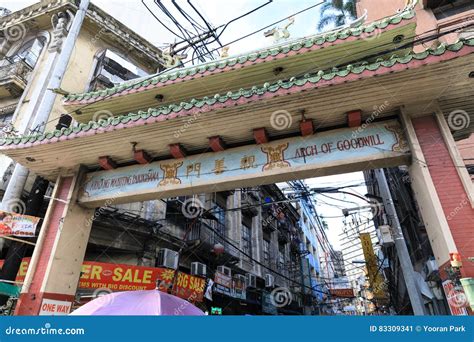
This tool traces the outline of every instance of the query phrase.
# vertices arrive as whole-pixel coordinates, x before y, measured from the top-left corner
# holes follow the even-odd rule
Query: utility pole
[[[397,253],[410,300],[414,315],[423,315],[425,314],[422,296],[414,277],[414,272],[407,246],[403,234],[390,191],[383,169],[378,169],[374,171],[378,186],[379,184],[380,195],[383,199],[385,211],[388,218],[390,218],[393,236]]]

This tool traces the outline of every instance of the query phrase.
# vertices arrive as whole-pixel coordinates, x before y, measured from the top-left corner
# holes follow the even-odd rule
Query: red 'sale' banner
[[[118,264],[104,263],[100,262],[84,261],[82,267],[79,288],[86,289],[92,289],[107,288],[114,291],[148,290],[155,289],[157,279],[160,284],[159,289],[165,291],[170,288],[174,278],[174,270],[170,269]],[[187,274],[179,271],[173,290],[173,294],[185,299],[192,301],[202,301],[205,288],[205,279]],[[30,258],[24,258],[22,262],[15,281],[22,283],[24,281]],[[4,260],[0,260],[0,267],[3,266]]]

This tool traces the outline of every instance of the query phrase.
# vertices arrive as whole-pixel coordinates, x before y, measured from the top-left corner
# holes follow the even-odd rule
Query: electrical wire
[[[121,92],[126,91],[131,89],[135,86],[145,81],[151,80],[163,74],[179,68],[196,60],[196,58],[193,58],[184,62],[180,65],[178,65],[140,79],[135,82],[130,82],[130,84],[122,89]],[[116,95],[108,94],[93,102],[84,105],[71,111],[63,114],[68,115],[75,113],[80,113],[81,110],[99,102],[103,101],[112,97]],[[226,46],[232,44],[249,37],[263,30],[280,22],[287,20],[288,17],[281,20],[271,24],[263,28],[252,32],[223,45]],[[289,17],[295,16],[311,9],[324,3],[323,1],[315,5],[311,6],[292,14]],[[33,129],[29,132],[35,132],[41,127],[46,126],[47,124],[58,120],[55,118],[44,123],[39,124]],[[219,50],[219,48],[216,48],[210,51],[213,52]],[[175,33],[172,34],[176,35]]]
[[[284,279],[303,287],[321,293],[328,295],[332,295],[331,294],[323,291],[318,290],[292,279],[277,271],[276,271],[263,263],[255,259],[250,255],[238,247],[219,232],[210,226],[204,225],[204,226],[215,234],[220,238],[227,243],[232,247],[238,251],[244,256],[251,260],[262,267],[268,270]]]

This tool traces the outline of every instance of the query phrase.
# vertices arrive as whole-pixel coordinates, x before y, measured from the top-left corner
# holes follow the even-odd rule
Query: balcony
[[[288,231],[283,230],[279,230],[278,233],[278,241],[283,244],[288,243],[290,240],[290,235]]]
[[[277,219],[274,215],[271,210],[266,210],[268,211],[262,213],[262,228],[264,232],[271,233],[277,230]]]
[[[258,214],[258,209],[256,205],[258,201],[258,199],[257,195],[250,191],[242,191],[241,196],[241,204],[242,212],[247,213],[253,216]]]
[[[225,225],[217,221],[206,219],[200,219],[192,223],[186,223],[188,224],[192,224],[187,239],[188,244],[194,245],[196,249],[202,251],[205,255],[209,256],[209,252],[211,252],[216,244],[220,244],[225,247],[223,255],[232,259],[239,257],[239,251],[231,245],[240,246],[237,242],[232,241],[227,237],[225,235]]]
[[[288,222],[285,220],[281,221],[278,221],[277,225],[278,229],[278,241],[281,243],[286,243],[290,242],[290,228]]]
[[[32,70],[30,66],[23,61],[20,60],[15,62],[0,66],[0,98],[13,97],[19,97],[23,92],[28,82],[28,76]]]

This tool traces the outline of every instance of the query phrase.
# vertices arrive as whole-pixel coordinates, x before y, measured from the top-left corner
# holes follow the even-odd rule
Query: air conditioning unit
[[[430,259],[423,265],[423,272],[425,280],[430,278],[432,275],[437,273],[439,269],[436,260]]]
[[[207,276],[207,268],[205,264],[198,262],[192,262],[191,265],[191,275],[193,275],[205,277]]]
[[[256,288],[256,275],[249,273],[247,273],[246,276],[246,285],[247,287]]]
[[[291,286],[291,289],[293,293],[300,293],[302,292],[302,288],[299,286]]]
[[[395,243],[394,242],[391,231],[391,227],[388,225],[381,225],[383,226],[379,226],[378,233],[380,242],[381,242],[383,246],[387,247],[392,245]]]
[[[241,282],[242,284],[246,284],[246,277],[244,275],[240,274],[236,274],[234,277],[235,280]]]
[[[177,269],[178,265],[178,252],[165,248],[158,250],[157,255],[156,265],[159,267],[164,267],[173,269]]]
[[[218,266],[217,269],[218,272],[230,277],[231,277],[231,269],[229,267],[223,266]]]
[[[275,280],[274,276],[270,274],[266,274],[265,277],[265,287],[273,287],[275,282]]]

